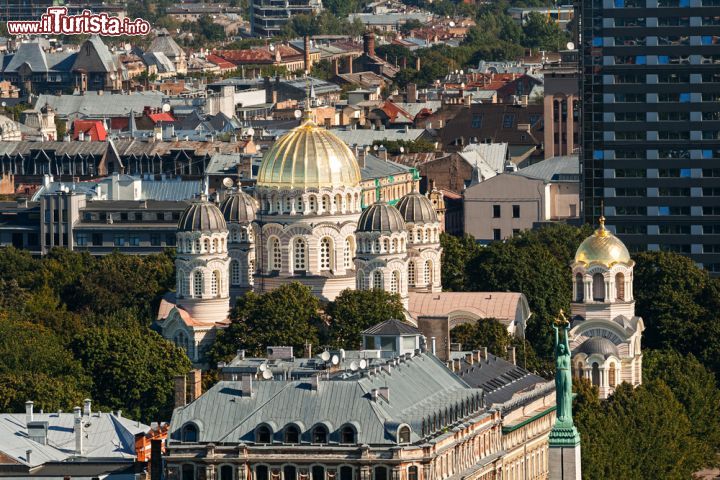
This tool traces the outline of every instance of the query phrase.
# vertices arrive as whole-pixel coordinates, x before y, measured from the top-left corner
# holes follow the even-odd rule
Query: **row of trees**
[[[647,252],[633,255],[636,313],[644,319],[646,329],[643,333],[643,385],[636,389],[623,386],[605,403],[597,400],[597,389],[583,381],[576,384],[576,422],[581,433],[584,477],[591,479],[618,478],[691,478],[692,473],[717,461],[716,452],[720,451],[720,393],[716,376],[719,368],[720,336],[719,280],[700,269],[688,258],[673,253]],[[529,321],[526,334],[528,346],[508,336],[502,325],[494,321],[456,327],[451,333],[453,340],[471,348],[488,345],[490,351],[503,356],[508,346],[525,347],[528,368],[542,373],[551,368],[553,359],[551,322],[561,308],[568,312],[572,287],[569,265],[579,244],[591,231],[590,227],[577,228],[565,225],[553,225],[526,232],[505,241],[480,247],[472,237],[442,237],[443,251],[442,280],[444,289],[456,291],[519,291],[525,294],[533,314]]]
[[[174,283],[173,259],[170,254],[143,257],[115,254],[103,257],[57,249],[42,259],[34,259],[26,252],[9,247],[0,250],[0,408],[4,411],[23,411],[25,401],[30,399],[47,411],[62,409],[67,411],[89,396],[102,410],[123,409],[127,415],[147,422],[168,419],[173,405],[173,376],[189,372],[190,363],[184,352],[165,340],[149,328],[161,297]]]

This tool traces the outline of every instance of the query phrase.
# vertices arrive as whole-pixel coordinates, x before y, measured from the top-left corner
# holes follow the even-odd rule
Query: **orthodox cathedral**
[[[578,377],[585,377],[598,387],[601,398],[606,398],[614,392],[616,386],[623,382],[636,386],[642,383],[642,367],[641,336],[644,326],[642,318],[635,315],[635,303],[633,293],[633,270],[634,264],[625,245],[604,226],[605,219],[601,216],[599,228],[579,246],[572,264],[573,288],[572,312],[570,335],[573,374]]]
[[[264,157],[259,170],[254,195],[236,189],[228,191],[219,207],[205,198],[196,199],[183,213],[178,225],[176,266],[177,278],[175,300],[162,302],[159,316],[163,336],[185,349],[192,362],[202,362],[202,353],[214,340],[217,329],[225,326],[232,299],[246,291],[267,292],[294,280],[306,285],[321,299],[331,301],[344,289],[380,289],[399,294],[406,308],[410,292],[440,292],[441,227],[439,217],[429,198],[415,191],[406,194],[393,206],[380,199],[363,211],[360,169],[354,154],[343,141],[306,118],[301,125],[278,139]]]

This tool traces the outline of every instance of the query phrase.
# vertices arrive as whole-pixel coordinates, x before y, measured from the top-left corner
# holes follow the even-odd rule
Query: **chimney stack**
[[[194,369],[190,371],[190,396],[189,401],[191,402],[199,398],[202,394],[202,373],[200,369]]]
[[[474,363],[474,355],[471,353],[467,353],[465,356],[465,361],[471,365],[475,364]]]
[[[369,56],[376,56],[375,49],[375,36],[374,32],[366,32],[363,36],[363,49],[365,54]]]
[[[83,454],[83,422],[82,415],[80,407],[74,407],[74,422],[75,444],[75,454],[79,456]]]
[[[488,359],[488,348],[486,347],[482,347],[482,351],[483,359],[487,361]]]
[[[27,451],[26,449],[26,461],[30,466],[31,464],[31,458],[32,450],[28,449]]]
[[[512,363],[516,365],[516,347],[512,346],[514,347],[510,347],[510,352],[509,350],[510,357],[511,358],[509,358]]]
[[[254,392],[253,391],[253,381],[252,375],[246,375],[248,374],[242,376],[241,387],[242,392],[242,396],[252,397]]]
[[[186,405],[187,380],[185,375],[179,375],[174,378],[174,385],[175,389],[174,394],[175,399],[174,404],[175,408],[181,407]]]
[[[436,355],[436,337],[431,337],[431,353],[434,355]]]
[[[416,103],[418,99],[417,92],[417,85],[414,83],[409,83],[406,88],[406,92],[407,100],[408,103]]]
[[[34,419],[33,405],[34,405],[33,401],[28,401],[25,403],[26,411],[26,424],[32,422]]]
[[[92,411],[91,410],[91,400],[89,399],[85,399],[84,401],[84,405],[83,412],[84,416],[91,416]]]
[[[304,65],[306,73],[309,75],[312,67],[311,59],[310,46],[310,39],[309,35],[304,35]]]

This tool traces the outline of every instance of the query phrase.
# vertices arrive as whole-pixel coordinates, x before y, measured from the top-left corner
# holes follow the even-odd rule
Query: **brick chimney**
[[[407,97],[406,101],[409,103],[416,103],[418,99],[417,92],[417,85],[414,83],[408,83],[406,89],[406,97]]]
[[[310,73],[312,66],[310,47],[310,38],[307,34],[304,37],[304,65],[306,73]]]
[[[200,369],[194,369],[189,372],[190,394],[190,402],[194,401],[202,395],[202,377]]]
[[[374,32],[366,32],[363,36],[363,49],[365,54],[369,56],[376,56],[375,49],[375,36]]]
[[[175,408],[185,406],[186,404],[187,379],[185,375],[179,375],[174,378],[174,404]]]

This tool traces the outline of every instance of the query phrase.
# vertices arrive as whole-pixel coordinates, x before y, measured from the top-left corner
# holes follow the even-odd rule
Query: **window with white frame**
[[[431,260],[427,260],[425,264],[424,275],[424,281],[425,285],[431,285],[432,281],[432,276],[433,264]]]
[[[373,273],[373,278],[372,276],[373,284],[373,288],[376,289],[382,289],[383,287],[383,275],[381,271],[376,269]]]
[[[358,290],[362,290],[366,289],[366,280],[365,273],[361,270],[359,270],[357,276],[357,288]]]
[[[203,288],[203,276],[202,271],[196,270],[193,275],[193,292],[195,298],[202,298]]]
[[[233,260],[230,265],[231,271],[231,284],[236,286],[241,284],[241,271],[240,264],[238,260]]]
[[[272,237],[269,242],[270,260],[270,270],[280,270],[282,266],[282,257],[279,238],[275,237]]]
[[[330,270],[331,266],[331,247],[332,243],[329,237],[323,237],[320,242],[320,270]]]
[[[306,270],[306,241],[302,238],[296,238],[294,241],[294,271],[302,271]]]
[[[217,297],[219,296],[220,286],[220,272],[216,270],[212,272],[211,285],[211,296],[213,297]]]
[[[392,293],[397,293],[399,292],[400,284],[400,272],[398,271],[393,271],[391,276],[390,291]]]
[[[416,282],[415,263],[411,261],[408,264],[408,285],[412,287],[414,287]]]

